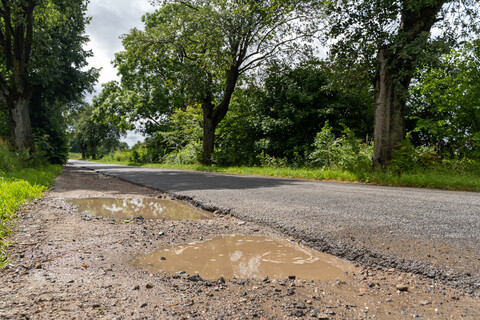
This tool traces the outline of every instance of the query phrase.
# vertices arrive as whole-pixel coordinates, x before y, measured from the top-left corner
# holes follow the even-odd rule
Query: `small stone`
[[[197,274],[195,275],[194,275],[190,277],[187,278],[187,280],[195,282],[203,281],[204,280],[200,277],[201,276]]]
[[[225,284],[225,279],[223,277],[219,277],[221,278],[217,279],[216,283],[219,284]]]
[[[301,310],[297,310],[292,314],[296,317],[301,317],[305,316],[305,313]]]
[[[390,298],[388,298],[384,301],[388,303],[394,301]]]
[[[306,304],[312,304],[313,303],[312,300],[306,300]]]
[[[164,234],[164,232],[159,232],[158,234],[159,236],[163,236]]]
[[[431,302],[429,301],[422,301],[418,304],[421,306],[425,306],[431,304]]]
[[[288,279],[293,280],[297,279],[296,278],[296,276],[294,275],[290,275],[289,274]]]
[[[247,223],[244,221],[242,221],[237,224],[240,226],[244,225]]]
[[[141,286],[137,285],[133,287],[132,290],[138,290],[141,288],[139,287]]]
[[[149,303],[144,303],[139,307],[142,308],[143,308],[147,306],[148,304]]]
[[[329,320],[329,316],[325,314],[319,314],[315,317],[317,317],[317,319],[324,320]]]
[[[149,283],[147,283],[145,287],[148,289],[154,288],[153,287],[153,285]]]
[[[99,304],[95,304],[91,306],[93,307],[92,308],[94,309],[98,309],[102,306]]]
[[[397,284],[396,287],[397,290],[403,292],[405,292],[409,290],[409,287],[407,285]]]
[[[160,257],[160,261],[165,261],[167,259],[164,257]]]

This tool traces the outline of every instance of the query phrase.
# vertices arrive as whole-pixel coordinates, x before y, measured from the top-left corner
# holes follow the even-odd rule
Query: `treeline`
[[[230,2],[232,1],[166,1],[154,12],[144,16],[145,30],[134,29],[123,37],[124,51],[117,53],[114,61],[122,81],[106,83],[93,105],[92,118],[99,122],[115,125],[122,130],[136,129],[147,138],[130,150],[112,154],[109,158],[123,161],[191,164],[296,166],[337,167],[359,170],[390,166],[396,171],[435,165],[451,167],[451,163],[475,163],[479,155],[479,104],[478,94],[479,58],[479,42],[475,38],[475,26],[470,24],[477,17],[474,9],[467,15],[456,2],[441,1],[410,5],[394,2],[390,4],[364,0],[356,7],[347,4],[283,1]],[[316,58],[313,42],[316,37],[329,42],[329,54],[323,61]],[[434,25],[444,31],[441,35],[430,35]],[[471,41],[459,43],[455,39],[460,35]],[[446,12],[443,5],[448,3],[453,10]]]
[[[394,167],[397,172],[419,166],[476,163],[479,155],[480,131],[478,83],[479,72],[478,9],[474,1],[382,2],[367,0],[355,2],[291,0],[283,1],[172,0],[156,1],[157,9],[143,17],[143,30],[133,29],[123,37],[124,50],[116,54],[114,61],[122,80],[103,84],[103,90],[88,104],[83,101],[84,92],[91,91],[99,70],[86,69],[86,60],[92,53],[81,49],[88,39],[85,33],[87,0],[19,0],[0,4],[0,138],[11,143],[20,152],[39,154],[53,163],[65,163],[69,148],[85,157],[99,158],[105,155],[133,162],[194,163],[225,165],[245,165],[339,167],[350,170]],[[129,150],[119,139],[128,130],[138,130],[146,140]],[[324,59],[319,59],[317,49],[320,44],[329,51]],[[432,33],[433,27],[442,31]]]

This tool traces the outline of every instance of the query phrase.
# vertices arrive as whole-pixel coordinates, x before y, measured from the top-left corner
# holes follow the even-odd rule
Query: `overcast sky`
[[[117,72],[111,63],[115,53],[121,51],[123,48],[120,38],[122,34],[128,33],[131,28],[142,28],[141,17],[147,12],[151,12],[155,9],[149,4],[147,0],[91,0],[88,7],[87,15],[93,18],[87,28],[87,33],[91,39],[86,48],[92,50],[94,55],[89,61],[89,67],[102,68],[99,81],[96,85],[96,93],[100,93],[101,84],[114,80],[118,80]],[[131,145],[139,139],[138,135],[130,133],[127,138],[127,142]],[[86,99],[91,99],[91,96]]]

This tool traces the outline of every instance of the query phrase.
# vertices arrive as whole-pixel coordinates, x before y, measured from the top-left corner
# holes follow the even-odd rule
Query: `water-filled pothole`
[[[86,211],[93,215],[121,219],[132,219],[140,216],[146,219],[186,220],[205,219],[212,218],[214,214],[179,202],[170,200],[153,198],[139,198],[129,199],[107,198],[85,198],[83,199],[71,199],[68,202],[78,206],[80,211]]]
[[[276,279],[283,279],[294,274],[299,279],[328,281],[338,279],[345,280],[346,274],[356,270],[353,265],[343,260],[285,240],[256,236],[228,236],[200,243],[188,244],[158,250],[150,254],[140,255],[135,258],[134,265],[138,267],[142,267],[151,272],[162,270],[168,273],[173,274],[179,271],[184,271],[190,275],[199,274],[203,279],[212,280],[221,277],[230,279],[234,277],[241,279],[252,278],[258,278],[266,276]]]

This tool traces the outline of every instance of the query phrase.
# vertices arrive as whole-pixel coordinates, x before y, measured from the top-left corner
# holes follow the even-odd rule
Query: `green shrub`
[[[162,162],[166,164],[194,164],[198,163],[201,156],[202,145],[200,140],[195,142],[189,142],[186,146],[179,150],[171,152],[163,157]]]
[[[312,166],[324,168],[337,168],[354,172],[361,171],[370,170],[372,163],[372,156],[373,148],[366,143],[362,143],[361,140],[356,138],[353,132],[348,127],[344,127],[343,134],[337,138],[332,134],[332,129],[327,121],[322,129],[315,138],[313,145],[314,149],[308,157]]]

